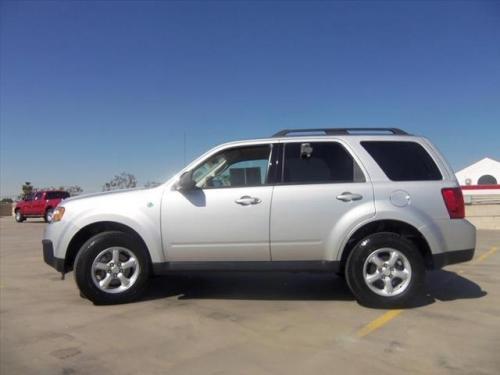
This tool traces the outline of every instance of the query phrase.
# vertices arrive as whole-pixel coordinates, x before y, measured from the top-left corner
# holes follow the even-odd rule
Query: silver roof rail
[[[374,135],[383,135],[387,134],[396,135],[409,135],[408,133],[398,128],[314,128],[312,129],[285,129],[276,133],[271,137],[285,137],[291,135],[302,135],[297,133],[324,133],[324,135],[359,135],[363,134]],[[312,135],[319,135],[317,134],[312,134]],[[306,134],[307,135],[311,135],[311,134]]]

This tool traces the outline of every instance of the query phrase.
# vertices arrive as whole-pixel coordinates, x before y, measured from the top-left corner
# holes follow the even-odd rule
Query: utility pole
[[[183,164],[185,167],[186,163],[186,133],[184,130],[183,137]]]

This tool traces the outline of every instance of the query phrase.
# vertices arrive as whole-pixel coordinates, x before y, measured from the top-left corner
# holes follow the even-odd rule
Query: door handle
[[[347,202],[360,200],[364,197],[362,195],[348,192],[344,192],[335,198],[344,202]]]
[[[235,199],[235,203],[245,206],[258,204],[261,203],[261,199],[258,198],[245,195],[236,200]]]

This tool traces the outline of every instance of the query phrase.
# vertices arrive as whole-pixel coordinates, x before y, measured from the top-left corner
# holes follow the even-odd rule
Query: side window
[[[62,192],[48,192],[47,195],[47,199],[61,199],[66,197],[64,196],[68,193]]]
[[[347,150],[340,144],[336,142],[307,142],[303,143],[284,143],[283,183],[307,183],[311,184],[318,183],[330,183],[365,182],[364,175],[359,167]]]
[[[34,199],[36,201],[37,201],[41,200],[43,196],[43,192],[39,192],[35,194]]]
[[[419,181],[442,180],[442,176],[438,168],[433,160],[426,150],[419,144],[415,142],[399,141],[365,141],[360,143],[377,163],[391,181]]]
[[[213,156],[196,168],[193,172],[193,178],[198,188],[219,188],[228,187],[257,186],[266,184],[269,165],[269,160],[271,149],[271,145],[259,145],[225,150]]]

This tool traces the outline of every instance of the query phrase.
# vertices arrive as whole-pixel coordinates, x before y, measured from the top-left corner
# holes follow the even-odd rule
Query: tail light
[[[451,219],[463,219],[465,216],[465,209],[463,196],[462,191],[460,187],[456,187],[454,188],[443,188],[442,193],[443,199]]]

